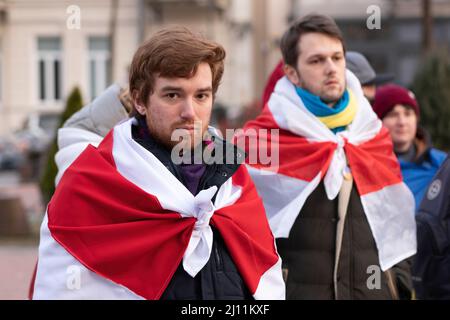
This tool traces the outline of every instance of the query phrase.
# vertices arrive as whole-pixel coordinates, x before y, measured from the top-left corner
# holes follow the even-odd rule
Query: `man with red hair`
[[[164,299],[201,300],[224,299],[284,299],[285,288],[281,272],[281,263],[262,203],[245,167],[239,160],[244,158],[242,151],[219,138],[213,129],[208,127],[213,103],[223,73],[225,53],[223,47],[184,28],[171,28],[159,31],[138,49],[131,64],[130,73],[131,118],[116,124],[124,110],[118,96],[118,90],[111,89],[73,117],[58,134],[60,150],[55,158],[59,168],[56,191],[50,202],[42,225],[38,264],[32,292],[32,299]],[[219,155],[223,150],[232,151],[232,164]],[[89,121],[73,125],[87,114]]]

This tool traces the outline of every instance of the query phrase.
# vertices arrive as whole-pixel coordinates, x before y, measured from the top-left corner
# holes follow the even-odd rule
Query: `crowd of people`
[[[450,263],[449,226],[440,222],[449,220],[450,166],[445,153],[432,147],[429,135],[420,125],[420,107],[413,93],[406,88],[392,83],[394,76],[377,74],[361,53],[346,50],[342,33],[332,18],[314,13],[294,21],[284,34],[280,43],[282,58],[269,78],[264,92],[263,109],[228,141],[209,125],[215,99],[224,70],[225,50],[221,45],[181,27],[162,29],[140,46],[132,59],[128,88],[114,84],[95,100],[71,117],[58,132],[59,150],[55,158],[59,170],[56,180],[57,188],[48,206],[41,229],[38,264],[31,285],[30,299],[166,299],[170,300],[251,299],[450,299]],[[269,152],[273,160],[276,152],[276,161],[264,161],[262,154]]]

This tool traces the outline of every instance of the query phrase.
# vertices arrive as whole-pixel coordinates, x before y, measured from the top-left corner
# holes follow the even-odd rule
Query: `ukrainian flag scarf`
[[[292,83],[285,77],[279,80],[269,101],[259,116],[246,124],[242,133],[236,137],[236,143],[250,155],[259,155],[260,161],[247,157],[247,168],[263,201],[272,231],[276,238],[287,238],[305,203],[312,193],[322,181],[329,201],[337,198],[346,173],[350,169],[360,199],[378,249],[378,255],[381,268],[384,271],[416,252],[416,231],[414,216],[414,197],[402,179],[400,167],[393,151],[392,141],[388,132],[365,99],[358,79],[352,73],[347,72],[347,85],[350,102],[354,96],[357,107],[353,122],[342,131],[335,134],[320,121],[306,106],[305,100],[300,99]],[[262,155],[269,155],[269,151],[272,159],[269,163]],[[346,121],[337,126],[346,125]]]
[[[336,133],[345,130],[346,126],[353,122],[357,109],[356,100],[352,92],[347,88],[340,100],[336,103],[334,107],[330,107],[317,96],[302,88],[296,87],[296,91],[302,100],[306,108],[313,114],[326,126],[333,132]]]

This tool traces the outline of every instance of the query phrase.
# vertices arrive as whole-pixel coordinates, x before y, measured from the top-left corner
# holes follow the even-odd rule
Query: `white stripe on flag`
[[[275,264],[263,274],[261,278],[256,291],[254,295],[255,300],[285,300],[285,286],[281,271],[282,261],[280,257],[276,264]]]
[[[33,299],[36,300],[136,300],[143,300],[143,298],[124,287],[96,274],[88,269],[77,260],[58,243],[54,240],[48,228],[48,219],[46,214],[41,227],[38,263],[34,287]]]
[[[264,170],[257,169],[247,165],[248,171],[252,178],[259,194],[263,201],[270,226],[275,238],[287,238],[292,227],[297,217],[307,198],[318,185],[320,182],[320,173],[310,182],[280,174],[265,174]]]
[[[403,182],[395,185],[388,186],[378,191],[367,194],[361,197],[361,201],[368,220],[378,249],[379,255],[380,267],[384,271],[401,261],[415,254],[416,252],[416,226],[414,214],[414,198],[411,192]]]

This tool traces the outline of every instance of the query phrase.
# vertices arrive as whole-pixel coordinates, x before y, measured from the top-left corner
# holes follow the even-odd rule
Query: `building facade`
[[[139,44],[160,28],[170,25],[184,25],[222,44],[227,52],[225,73],[216,101],[226,107],[230,117],[236,117],[244,106],[260,98],[268,76],[281,57],[278,47],[281,35],[293,19],[312,12],[324,13],[334,17],[343,31],[348,50],[359,50],[367,56],[378,72],[391,72],[396,74],[396,81],[406,86],[410,83],[420,62],[421,52],[421,0],[415,0],[243,0],[14,0],[0,0],[0,136],[18,129],[31,114],[62,112],[66,98],[74,87],[79,87],[85,102],[89,102],[113,82],[127,82],[127,71],[133,55]],[[450,47],[450,0],[433,0],[431,5],[434,18],[434,39],[439,46]],[[380,28],[369,28],[367,22],[373,13],[373,7],[380,12]]]

